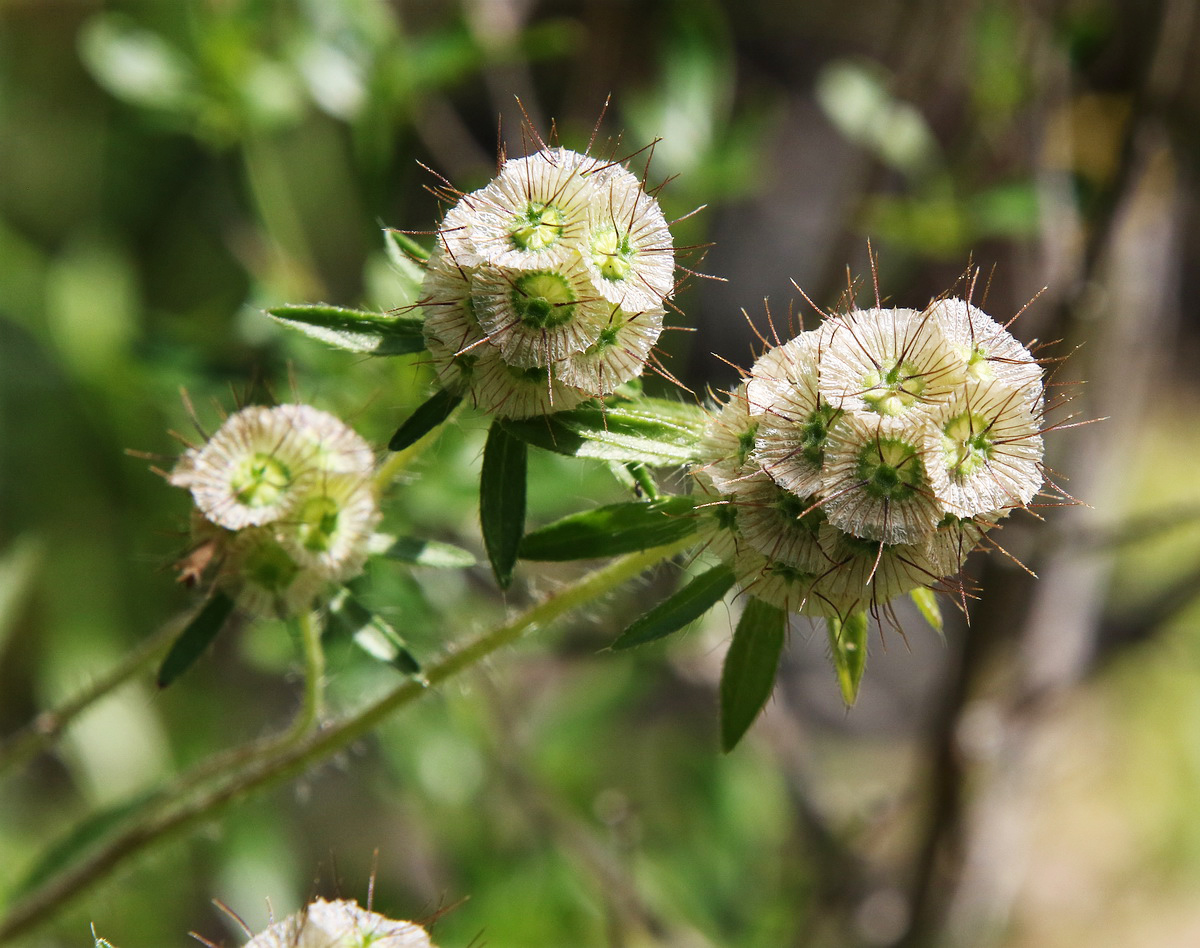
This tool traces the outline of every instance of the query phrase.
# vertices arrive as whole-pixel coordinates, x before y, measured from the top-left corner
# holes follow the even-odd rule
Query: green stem
[[[176,833],[207,820],[247,793],[275,784],[307,768],[367,734],[398,709],[424,695],[429,689],[468,669],[528,631],[544,627],[569,612],[604,595],[653,566],[695,543],[691,537],[666,546],[628,555],[562,589],[510,621],[477,636],[426,668],[423,681],[409,680],[350,717],[325,728],[308,732],[304,738],[254,761],[225,782],[183,801],[171,809],[161,808],[125,829],[78,865],[57,876],[12,907],[0,925],[0,944],[34,926],[115,870],[124,859],[170,833]]]
[[[118,664],[60,707],[40,714],[25,726],[0,743],[0,774],[24,763],[54,743],[74,720],[96,702],[106,696],[163,655],[179,632],[179,623],[166,624],[127,653]]]

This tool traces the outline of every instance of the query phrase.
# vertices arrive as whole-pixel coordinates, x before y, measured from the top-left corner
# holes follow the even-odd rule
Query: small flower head
[[[545,147],[527,157],[508,160],[491,184],[458,200],[444,218],[422,287],[426,341],[441,383],[482,409],[515,419],[565,409],[587,399],[605,395],[641,374],[662,331],[664,306],[674,289],[674,254],[671,237],[657,200],[645,191],[640,180],[622,166],[557,147]]]
[[[1042,486],[1042,383],[1040,367],[1007,332],[979,310],[957,300],[939,300],[923,311],[874,308],[827,319],[821,327],[765,351],[724,406],[712,414],[694,473],[704,500],[710,548],[728,558],[744,592],[791,611],[844,619],[855,611],[881,609],[893,598],[919,587],[933,587],[959,572],[967,555],[1000,519],[1031,502]]]
[[[300,911],[274,924],[251,939],[244,948],[435,948],[424,928],[412,922],[395,920],[362,908],[353,900],[326,901],[318,898]]]
[[[252,406],[231,415],[207,443],[186,453],[169,476],[170,483],[190,489],[196,505],[192,530],[196,545],[183,564],[187,581],[196,583],[210,563],[217,563],[217,582],[247,612],[285,616],[305,611],[330,583],[343,582],[362,571],[370,539],[381,518],[373,481],[374,453],[363,439],[335,417],[306,405],[291,404],[272,407]]]

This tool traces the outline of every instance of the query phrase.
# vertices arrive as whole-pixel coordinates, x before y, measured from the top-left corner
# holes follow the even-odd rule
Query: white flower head
[[[273,526],[244,528],[229,536],[225,545],[225,556],[216,582],[235,599],[239,609],[252,615],[284,618],[301,614],[311,609],[317,596],[327,588],[329,579],[322,571],[306,567],[299,562],[291,550],[280,541]]]
[[[459,370],[468,381],[466,395],[477,409],[503,418],[522,419],[573,408],[590,397],[589,393],[565,383],[558,377],[558,365],[526,367],[514,366],[505,361],[498,347],[485,343],[459,358]]]
[[[318,898],[302,910],[274,924],[250,940],[244,948],[435,948],[424,928],[412,922],[395,920],[362,908],[352,900],[326,901]]]
[[[661,306],[674,290],[674,253],[672,236],[658,201],[644,190],[640,180],[627,170],[618,166],[612,166],[596,173],[598,195],[589,208],[588,244],[584,256],[599,292],[606,299],[628,310],[650,310]]]
[[[562,148],[546,148],[528,156],[507,161],[493,181],[466,199],[470,211],[468,229],[472,249],[487,263],[507,268],[529,269],[554,268],[571,254],[580,252],[587,234],[590,210],[597,197],[597,182],[593,172],[603,164],[596,159]]]
[[[895,597],[937,581],[940,577],[929,557],[926,542],[894,544],[887,544],[850,535],[827,522],[821,527],[820,540],[829,564],[814,583],[812,600],[828,611],[823,613],[844,618],[854,611],[882,606]]]
[[[190,489],[198,509],[213,523],[231,530],[269,523],[286,515],[307,489],[313,478],[325,471],[366,473],[374,466],[374,455],[367,443],[334,416],[305,405],[285,405],[273,407],[250,406],[230,416],[204,446],[188,451],[168,478],[170,483]]]
[[[816,494],[822,487],[822,471],[829,430],[842,412],[821,398],[819,387],[821,350],[827,335],[816,329],[769,350],[753,365],[747,387],[747,396],[752,409],[762,415],[756,438],[754,459],[777,484],[801,496]]]
[[[758,469],[751,461],[760,419],[751,409],[745,383],[728,393],[728,399],[723,406],[711,414],[698,450],[702,470],[708,474],[716,488],[723,493],[731,493],[739,479],[754,475]]]
[[[551,266],[538,269],[515,270],[499,267],[480,268],[472,277],[471,292],[475,315],[488,340],[498,347],[509,364],[523,367],[546,366],[582,352],[595,343],[609,323],[611,307],[597,292],[583,259],[576,251]]]
[[[863,412],[846,412],[831,430],[824,471],[823,494],[825,511],[832,525],[853,536],[893,544],[918,542],[932,532],[944,514],[932,492],[924,461],[931,422],[926,418],[894,418]]]
[[[1043,384],[1042,367],[1027,349],[1003,327],[982,310],[962,300],[953,298],[934,301],[927,310],[941,327],[962,364],[969,379],[982,382],[997,380],[1019,389],[1029,402],[1040,400]]]
[[[748,548],[739,549],[733,560],[733,568],[739,587],[747,594],[760,599],[785,611],[810,615],[834,614],[825,612],[825,604],[818,598],[814,598],[813,591],[816,577],[812,574],[778,561],[773,561],[756,550]]]
[[[588,348],[558,363],[558,372],[563,381],[594,395],[609,394],[618,386],[642,374],[650,353],[662,332],[664,313],[661,308],[631,313],[613,304],[610,308],[609,323]]]
[[[1006,514],[1010,510],[1026,506],[1041,488],[1043,447],[1040,416],[1019,390],[997,379],[985,383],[969,381],[947,402],[936,426],[927,432],[924,453],[932,491],[948,513],[963,517],[992,513]]]
[[[828,328],[828,342],[821,356],[821,393],[829,404],[840,409],[869,412],[888,417],[895,417],[919,414],[942,401],[964,377],[965,367],[946,337],[939,322],[929,314],[910,309],[875,309],[857,311],[830,319],[822,329]]]
[[[373,480],[359,475],[327,474],[319,478],[286,518],[271,525],[276,538],[298,564],[330,581],[345,581],[361,573],[369,551],[370,540],[381,518]]]
[[[762,474],[739,482],[735,495],[738,529],[748,544],[770,560],[815,575],[824,569],[827,561],[818,541],[819,529],[825,518],[815,498],[799,496],[780,487]]]

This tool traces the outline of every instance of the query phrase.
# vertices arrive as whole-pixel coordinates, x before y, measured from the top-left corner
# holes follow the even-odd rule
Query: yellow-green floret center
[[[788,491],[781,489],[774,505],[785,527],[803,532],[815,538],[825,517],[814,498],[802,498]]]
[[[563,237],[565,217],[560,209],[554,205],[541,202],[530,201],[523,210],[515,215],[509,232],[512,243],[516,249],[532,252],[539,252],[552,246]]]
[[[542,329],[557,327],[571,321],[577,302],[577,297],[570,284],[563,276],[552,271],[537,271],[524,274],[515,280],[511,292],[511,301],[516,314],[527,327]]]
[[[801,428],[801,454],[813,466],[819,468],[823,465],[825,448],[830,428],[841,412],[829,405],[823,404],[812,412]]]
[[[624,280],[632,268],[634,251],[628,234],[619,235],[614,227],[608,225],[594,233],[591,244],[592,261],[603,278],[614,282]]]
[[[992,455],[994,443],[989,434],[990,427],[986,419],[979,415],[965,412],[949,421],[943,428],[942,444],[945,463],[952,477],[959,482],[966,480],[985,467]]]
[[[288,466],[272,455],[262,452],[257,452],[240,460],[233,473],[229,483],[235,499],[243,506],[257,508],[273,506],[281,500],[292,481],[292,475]]]
[[[925,479],[923,466],[916,447],[900,439],[890,438],[881,438],[864,445],[859,454],[857,469],[857,475],[864,484],[865,491],[874,498],[900,501],[910,498],[923,484]]]
[[[333,536],[337,529],[340,507],[334,499],[328,496],[316,496],[305,501],[298,513],[297,531],[300,542],[304,548],[314,553],[322,553],[327,551],[332,543]]]
[[[243,574],[256,585],[276,593],[281,593],[289,587],[299,571],[299,567],[285,550],[274,541],[266,540],[249,552],[245,560]]]
[[[886,416],[898,416],[915,404],[925,388],[925,382],[919,367],[908,361],[885,360],[878,369],[865,374],[862,379],[863,399],[868,409]]]

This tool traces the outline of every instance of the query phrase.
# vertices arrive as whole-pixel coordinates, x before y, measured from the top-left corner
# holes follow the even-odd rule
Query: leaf
[[[461,402],[462,396],[441,388],[410,415],[401,425],[389,441],[388,448],[393,452],[402,450],[413,444],[447,419]]]
[[[632,623],[611,646],[614,650],[626,649],[662,638],[682,628],[702,615],[723,598],[724,594],[733,586],[735,579],[734,573],[727,565],[721,564],[696,577],[670,597]]]
[[[750,598],[738,624],[724,662],[719,688],[721,745],[724,752],[728,753],[735,747],[765,705],[772,691],[788,625],[786,612],[759,599]]]
[[[35,863],[7,894],[11,905],[20,897],[32,892],[54,877],[62,870],[72,865],[93,845],[119,826],[157,796],[158,790],[150,790],[139,794],[132,799],[106,807],[90,815],[43,851]]]
[[[933,590],[927,587],[916,587],[910,594],[911,599],[929,625],[944,639],[943,620],[939,603]]]
[[[234,608],[234,601],[222,592],[215,592],[196,615],[190,621],[175,641],[161,664],[157,678],[158,688],[166,688],[195,662],[222,629]]]
[[[384,228],[385,242],[385,247],[391,260],[398,264],[406,262],[425,262],[431,257],[430,251],[404,232],[391,228]]]
[[[527,461],[527,447],[524,442],[512,437],[499,421],[493,421],[484,448],[480,488],[480,514],[483,539],[497,581],[501,588],[509,588],[525,524]]]
[[[668,400],[645,397],[586,406],[537,418],[503,421],[505,428],[513,435],[531,444],[560,454],[626,463],[641,463],[657,466],[683,465],[695,460],[695,452],[705,429],[707,417],[702,408]]]
[[[329,607],[329,626],[331,631],[351,636],[356,644],[366,653],[408,675],[420,675],[421,665],[409,650],[407,642],[385,620],[362,605],[348,589],[342,589],[331,601]]]
[[[521,543],[520,554],[523,559],[542,561],[560,561],[606,557],[638,551],[670,543],[688,536],[698,529],[698,520],[693,515],[693,498],[685,496],[666,496],[650,501],[612,504],[568,516],[526,535]]]
[[[863,609],[852,613],[845,622],[833,617],[827,619],[827,629],[832,658],[843,699],[848,708],[854,705],[865,668],[867,651],[868,615]]]
[[[353,352],[382,356],[395,356],[424,351],[423,318],[412,314],[388,315],[343,308],[324,304],[281,305],[266,312],[278,322],[337,348]]]
[[[397,537],[383,553],[386,557],[415,566],[435,568],[467,568],[475,565],[476,557],[467,550],[452,544],[409,536]]]

